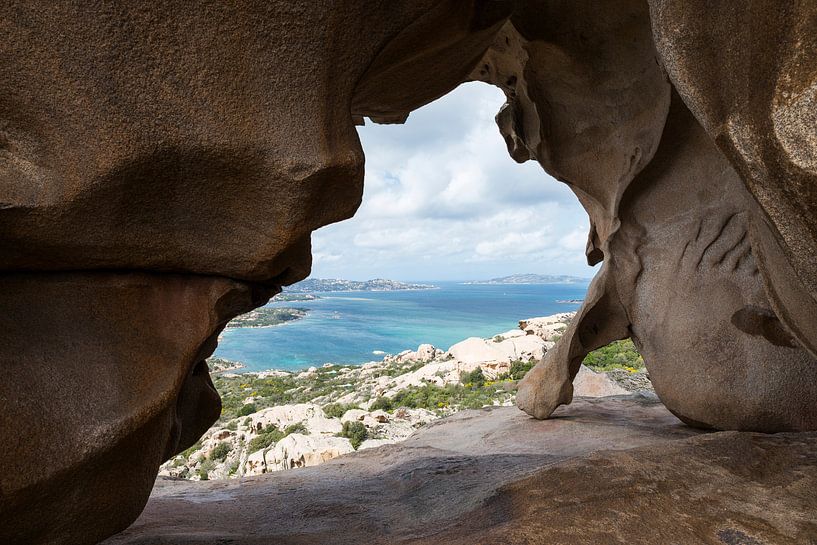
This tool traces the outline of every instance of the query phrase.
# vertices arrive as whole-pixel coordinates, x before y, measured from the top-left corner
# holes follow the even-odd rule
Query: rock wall
[[[589,263],[604,262],[577,317],[558,344],[526,378],[517,397],[520,408],[541,419],[572,399],[572,382],[586,353],[615,340],[632,336],[643,356],[658,394],[670,410],[690,425],[725,429],[772,431],[817,429],[814,335],[815,312],[813,223],[817,177],[810,158],[817,148],[817,126],[809,122],[817,107],[812,100],[817,74],[814,47],[815,9],[802,3],[782,9],[768,2],[754,2],[733,21],[737,9],[665,2],[609,1],[603,10],[592,2],[523,2],[509,20],[472,76],[503,88],[509,100],[496,119],[514,159],[538,161],[547,172],[570,186],[591,217],[586,256]],[[748,29],[767,28],[769,19],[778,26],[752,35]]]
[[[770,431],[817,429],[814,371],[817,352],[817,38],[817,10],[812,3],[755,0],[736,6],[706,2],[529,0],[402,0],[220,3],[206,0],[196,6],[62,2],[51,4],[12,0],[0,7],[0,275],[2,439],[0,517],[0,542],[91,543],[126,526],[142,510],[160,462],[196,440],[219,413],[204,361],[224,324],[310,272],[310,231],[351,216],[361,200],[364,158],[353,126],[365,118],[392,123],[471,78],[502,87],[509,101],[496,118],[513,158],[532,160],[572,188],[592,219],[586,254],[590,263],[605,262],[577,318],[524,382],[518,404],[539,418],[572,399],[572,382],[584,354],[617,338],[634,337],[664,403],[688,423],[719,428]]]

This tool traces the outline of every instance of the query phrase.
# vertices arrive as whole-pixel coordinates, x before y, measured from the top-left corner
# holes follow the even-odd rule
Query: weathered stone
[[[682,419],[697,426],[770,431],[817,429],[817,236],[816,9],[809,3],[753,0],[739,6],[711,2],[531,0],[409,0],[348,3],[272,1],[235,5],[207,1],[190,10],[171,4],[34,3],[14,0],[0,7],[0,270],[4,274],[0,304],[3,422],[0,434],[7,444],[0,486],[1,541],[89,543],[125,526],[140,511],[159,461],[196,440],[219,413],[204,363],[225,320],[264,302],[278,287],[308,275],[311,231],[352,215],[362,198],[363,156],[354,126],[365,118],[400,123],[415,109],[471,78],[499,85],[509,98],[496,120],[516,161],[533,159],[572,188],[592,219],[586,255],[590,263],[604,262],[580,310],[557,344],[521,383],[519,406],[542,419],[573,398],[572,382],[586,353],[613,340],[631,336],[642,353],[659,397]],[[711,530],[717,539],[784,542],[800,538],[796,519],[786,529],[777,520]],[[780,498],[765,490],[762,500],[795,509],[798,491]],[[719,467],[703,446],[688,459]],[[787,443],[798,453],[793,435],[757,440]],[[519,496],[512,490],[494,505],[502,509]]]
[[[0,299],[0,329],[3,333],[0,362],[5,378],[0,383],[0,442],[5,446],[0,453],[0,509],[4,523],[0,525],[0,543],[91,543],[127,526],[145,503],[161,461],[193,444],[219,415],[220,400],[210,381],[205,359],[214,351],[216,337],[229,318],[262,302],[247,286],[225,279],[168,275],[96,273],[5,274]]]
[[[380,1],[342,5],[328,0],[307,4],[287,1],[251,2],[238,6],[206,1],[197,6],[7,2],[0,9],[0,246],[0,270],[4,274],[0,307],[5,336],[0,351],[4,374],[2,439],[15,445],[3,454],[1,513],[0,542],[90,543],[126,526],[140,512],[159,462],[199,437],[218,416],[219,402],[210,385],[203,359],[213,351],[218,330],[229,319],[262,303],[280,286],[306,277],[311,266],[310,232],[323,225],[350,217],[361,201],[364,158],[353,122],[362,115],[395,118],[454,89],[474,67],[510,11],[511,3],[449,0]]]
[[[159,480],[145,512],[130,529],[106,541],[106,545],[139,544],[295,543],[366,544],[394,543],[453,544],[547,543],[718,544],[752,543],[786,545],[811,543],[817,533],[813,514],[817,506],[812,489],[817,485],[817,437],[814,433],[765,435],[741,432],[703,433],[681,425],[660,404],[638,398],[582,400],[561,409],[553,420],[537,421],[511,408],[464,412],[434,423],[405,442],[344,456],[317,467],[277,473],[241,481],[201,482]]]
[[[817,429],[817,381],[807,379],[817,367],[817,359],[809,354],[817,313],[810,310],[809,283],[796,282],[796,262],[783,260],[767,223],[739,175],[747,167],[717,147],[684,103],[688,95],[676,95],[666,77],[652,36],[650,13],[645,3],[625,0],[601,8],[586,2],[526,2],[515,12],[473,76],[503,87],[509,102],[496,118],[514,159],[536,159],[551,175],[569,184],[591,217],[587,254],[589,263],[605,261],[579,311],[557,344],[522,382],[517,400],[520,407],[540,419],[573,398],[573,380],[586,353],[617,339],[632,337],[643,356],[657,393],[672,411],[691,425],[729,429],[768,431]],[[695,76],[699,56],[681,54],[672,46],[689,38],[707,50],[707,62],[716,62],[719,53],[704,38],[715,23],[708,20],[682,33],[658,33],[667,56],[678,55],[677,65],[696,67],[688,72],[676,66],[676,76],[704,86],[712,74]],[[723,96],[748,100],[748,86],[734,86],[722,73],[709,104],[720,115],[734,113],[721,102]],[[815,126],[798,122],[787,129],[802,158],[808,156]],[[740,58],[742,78],[757,78],[744,64],[761,45],[733,54],[728,47],[725,56]],[[762,140],[769,127],[757,121],[740,125],[749,140]],[[680,21],[705,19],[700,12],[676,5],[667,12],[683,11]],[[709,97],[705,91],[693,96],[692,107],[701,118]],[[785,20],[770,35],[801,32],[801,27],[789,29]],[[759,266],[781,271],[781,278],[769,280],[769,271],[759,274]],[[806,69],[791,69],[793,75],[811,81]],[[804,241],[811,251],[797,254],[810,260],[817,246]],[[733,8],[714,10],[715,20],[733,12]],[[804,45],[785,50],[799,53],[812,46]],[[812,186],[817,188],[817,178],[804,175]],[[673,29],[674,17],[667,16],[666,25]],[[747,152],[754,163],[765,159]],[[750,40],[745,29],[738,40]],[[781,318],[788,311],[797,317]]]
[[[674,86],[692,112],[741,177],[760,209],[752,213],[753,248],[775,312],[804,345],[817,357],[817,260],[814,255],[817,244],[817,31],[817,10],[812,2],[779,3],[773,0],[755,0],[739,5],[698,0],[683,3],[664,0],[649,0],[656,46]]]

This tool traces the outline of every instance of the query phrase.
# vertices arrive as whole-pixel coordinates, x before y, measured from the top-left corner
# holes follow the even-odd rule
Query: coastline
[[[196,480],[234,478],[319,464],[352,451],[404,441],[421,427],[465,409],[513,405],[519,379],[554,346],[575,313],[571,312],[520,320],[517,328],[487,338],[473,337],[464,339],[445,350],[426,344],[394,354],[385,354],[381,360],[357,365],[328,363],[295,371],[273,369],[239,372],[241,362],[221,361],[235,367],[213,372],[213,382],[222,399],[222,415],[196,444],[162,465],[160,475]],[[595,371],[583,365],[574,383],[575,395],[597,397],[641,392],[648,396],[651,388],[643,370],[619,365],[621,350],[604,359],[597,357],[594,365],[616,362],[610,371]]]

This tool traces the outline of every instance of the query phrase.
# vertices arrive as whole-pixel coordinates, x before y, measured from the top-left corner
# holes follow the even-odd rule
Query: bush
[[[216,462],[224,461],[232,449],[231,445],[226,442],[221,442],[215,446],[210,455],[210,459]]]
[[[205,460],[202,464],[198,470],[198,474],[201,480],[209,480],[209,472],[215,469],[215,463],[211,460]]]
[[[284,431],[284,437],[294,433],[308,434],[308,430],[303,422],[298,422],[287,427]]]
[[[644,368],[644,364],[643,359],[630,339],[625,339],[611,343],[588,354],[585,358],[583,362],[586,366],[596,371],[606,371],[614,369],[640,369]]]
[[[348,438],[353,448],[357,450],[362,443],[368,436],[368,430],[362,422],[356,421],[348,421],[343,423],[343,426],[340,435],[342,437]]]
[[[356,409],[360,408],[356,405],[336,403],[332,403],[327,405],[323,406],[323,411],[327,417],[332,418],[340,418],[349,410]]]
[[[476,388],[480,388],[485,385],[486,379],[483,372],[481,367],[479,367],[473,371],[469,373],[463,373],[461,376],[461,382],[466,385]]]
[[[285,437],[285,433],[279,430],[274,424],[270,424],[261,431],[258,436],[252,439],[249,443],[247,449],[249,454],[268,447]]]
[[[289,435],[295,433],[308,433],[306,426],[301,422],[289,426],[283,431],[279,430],[274,424],[270,424],[261,431],[258,436],[252,439],[249,443],[247,449],[249,454],[267,448]]]
[[[507,375],[508,378],[512,380],[521,380],[527,373],[536,363],[533,361],[524,362],[520,360],[516,361],[512,362],[510,370]]]
[[[246,416],[251,414],[257,412],[257,407],[253,402],[248,404],[244,404],[237,412],[237,416]]]
[[[376,399],[372,404],[369,409],[370,411],[381,410],[387,411],[391,411],[393,407],[393,403],[391,399],[386,397],[381,396]]]

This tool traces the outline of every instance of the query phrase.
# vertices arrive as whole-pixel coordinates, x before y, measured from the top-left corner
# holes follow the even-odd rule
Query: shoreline
[[[223,367],[213,372],[213,383],[222,400],[222,412],[217,422],[192,446],[162,465],[160,475],[196,480],[235,478],[319,464],[353,451],[401,442],[429,423],[466,409],[513,405],[519,380],[552,348],[568,326],[575,312],[518,320],[518,327],[487,337],[467,337],[444,350],[428,344],[360,364],[327,363],[293,371],[276,369],[240,372],[244,363],[218,358],[207,360]],[[599,352],[587,368],[583,364],[574,382],[575,395],[594,397],[629,395],[650,395],[651,387],[642,363],[633,362],[633,367],[622,366],[622,356],[636,352],[632,345]]]

